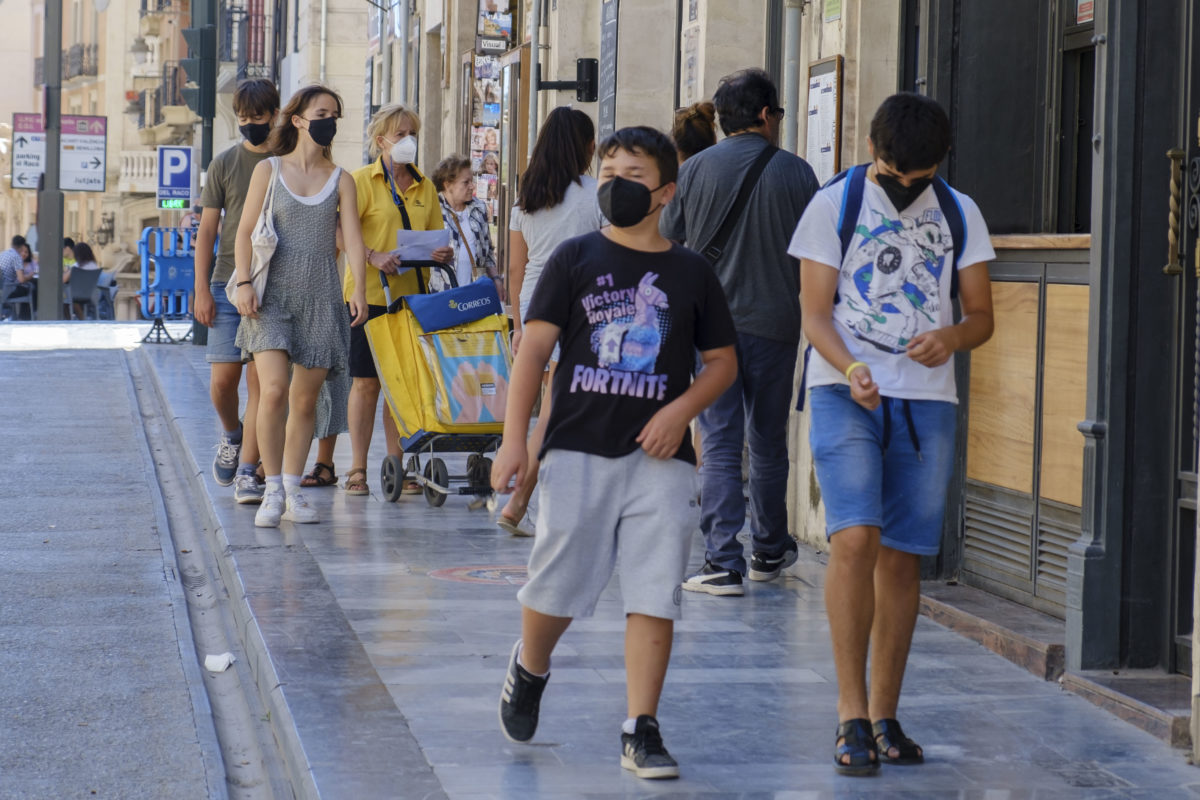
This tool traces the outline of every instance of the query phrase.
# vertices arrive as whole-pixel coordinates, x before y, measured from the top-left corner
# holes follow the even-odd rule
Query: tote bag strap
[[[263,212],[269,219],[273,211],[273,203],[276,185],[279,176],[280,168],[279,157],[273,156],[268,159],[271,165],[271,176],[267,192],[267,198]]]
[[[467,251],[472,269],[472,276],[476,272],[477,268],[476,262],[467,239],[459,221],[456,213],[451,209],[452,220],[460,236],[460,240]]]

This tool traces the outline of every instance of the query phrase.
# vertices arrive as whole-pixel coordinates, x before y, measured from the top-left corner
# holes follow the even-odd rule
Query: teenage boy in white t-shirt
[[[872,161],[818,192],[795,230],[788,252],[801,260],[803,329],[813,348],[808,375],[812,419],[810,445],[825,506],[830,557],[824,589],[838,680],[838,720],[833,764],[840,773],[860,775],[877,771],[880,763],[921,764],[923,750],[904,734],[895,715],[918,609],[920,557],[938,553],[948,484],[955,465],[956,393],[952,355],[983,345],[993,333],[993,314],[987,262],[994,258],[986,225],[974,201],[943,184],[936,173],[950,146],[950,125],[944,110],[930,98],[902,92],[885,100],[872,121],[868,141]],[[954,323],[952,305],[955,283],[963,317]],[[871,649],[869,694],[866,668]]]

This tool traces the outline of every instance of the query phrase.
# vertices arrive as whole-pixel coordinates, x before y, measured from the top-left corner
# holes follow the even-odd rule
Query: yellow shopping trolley
[[[449,494],[485,496],[490,494],[491,453],[498,448],[502,434],[511,363],[508,320],[492,280],[486,278],[458,287],[452,269],[432,261],[408,268],[417,269],[424,290],[423,269],[442,269],[452,287],[441,292],[409,295],[392,300],[382,273],[389,311],[366,323],[366,331],[384,395],[397,426],[407,464],[390,454],[383,462],[380,484],[388,501],[399,500],[405,481],[416,480],[422,487],[428,505],[441,506]],[[466,475],[450,475],[445,462],[435,454],[468,453]],[[455,490],[451,483],[465,483]]]

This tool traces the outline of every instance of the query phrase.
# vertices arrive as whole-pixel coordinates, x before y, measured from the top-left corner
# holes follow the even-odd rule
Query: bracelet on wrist
[[[252,280],[246,280],[244,281],[240,281],[236,283],[235,288],[239,288],[245,285],[252,285]]]
[[[851,375],[854,370],[860,367],[867,367],[869,368],[867,364],[861,361],[853,361],[846,369],[844,373],[847,381],[851,380]]]

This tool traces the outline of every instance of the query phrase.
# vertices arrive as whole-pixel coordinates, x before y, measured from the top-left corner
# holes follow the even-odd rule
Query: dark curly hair
[[[777,88],[767,73],[762,69],[752,68],[737,72],[722,78],[712,98],[722,131],[727,135],[759,127],[763,124],[759,116],[763,108],[776,109],[779,105]]]
[[[948,116],[942,107],[933,99],[919,94],[905,92],[892,95],[883,102],[872,119],[869,134],[876,156],[900,172],[904,173],[931,168],[939,164],[949,152],[951,141],[951,130]]]
[[[471,168],[471,160],[463,155],[455,153],[448,156],[438,163],[431,175],[435,188],[440,192],[460,174],[462,170]]]
[[[618,150],[648,156],[654,159],[659,171],[659,186],[676,181],[678,173],[678,160],[675,145],[669,137],[657,129],[646,126],[633,126],[619,129],[604,140],[598,149],[601,159],[611,156]]]
[[[683,161],[707,148],[716,144],[715,109],[713,102],[703,101],[676,111],[671,136]]]

